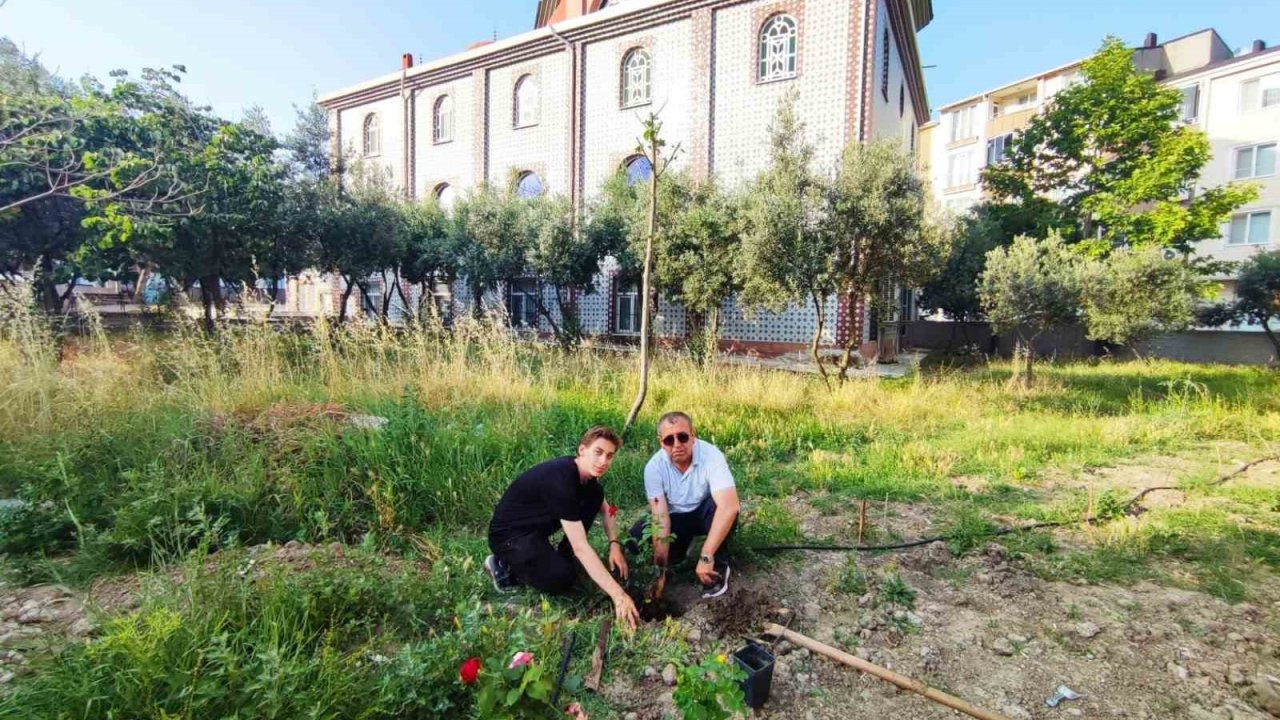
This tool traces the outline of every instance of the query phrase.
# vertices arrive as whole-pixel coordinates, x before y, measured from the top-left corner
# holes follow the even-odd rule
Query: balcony
[[[1039,110],[1039,106],[1033,106],[1028,108],[1007,113],[988,121],[986,137],[994,137],[1020,130],[1025,127]]]

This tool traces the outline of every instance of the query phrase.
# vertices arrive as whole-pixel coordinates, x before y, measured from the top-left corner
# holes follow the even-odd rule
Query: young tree
[[[1137,352],[1138,345],[1161,334],[1185,330],[1191,326],[1199,303],[1211,286],[1192,265],[1180,259],[1168,259],[1158,250],[1122,250],[1114,251],[1109,258],[1088,262],[1084,265],[1082,280],[1083,317],[1089,338],[1127,346]]]
[[[313,91],[311,102],[301,107],[294,105],[296,117],[295,127],[285,138],[283,145],[289,154],[295,173],[317,180],[327,177],[330,171],[329,147],[330,135],[326,111],[318,105],[316,96]]]
[[[637,418],[647,395],[650,360],[650,319],[656,310],[652,289],[655,237],[658,231],[658,200],[661,182],[671,163],[678,156],[680,148],[676,146],[669,154],[665,153],[666,142],[661,137],[662,124],[654,112],[645,120],[642,138],[635,151],[644,155],[651,167],[651,175],[648,185],[648,206],[645,247],[641,267],[641,288],[642,308],[641,317],[640,382],[635,400],[624,425],[623,435],[627,434]]]
[[[517,198],[512,189],[500,190],[487,183],[475,188],[454,205],[452,217],[460,253],[460,272],[472,293],[473,311],[478,318],[483,312],[483,300],[485,293],[497,290],[504,284],[523,276],[526,271],[529,246],[531,242],[529,235],[530,224],[526,216],[528,206]]]
[[[1236,326],[1247,323],[1258,323],[1274,347],[1273,361],[1280,361],[1280,329],[1273,327],[1272,323],[1280,320],[1280,251],[1270,251],[1257,254],[1241,264],[1235,285],[1235,299],[1230,302],[1213,304],[1202,309],[1198,319],[1201,325],[1216,326],[1227,324]]]
[[[881,316],[884,308],[876,307],[880,288],[893,286],[918,287],[937,273],[940,257],[946,255],[948,236],[926,217],[927,200],[924,186],[915,170],[914,160],[895,141],[879,141],[870,145],[853,142],[845,151],[839,173],[829,190],[826,231],[836,239],[835,267],[841,293],[851,309],[857,308],[864,299],[873,298],[873,316]],[[840,363],[839,378],[845,380],[860,338],[850,335]]]
[[[1232,210],[1256,197],[1255,187],[1235,184],[1199,191],[1187,199],[1210,155],[1209,141],[1201,131],[1179,123],[1180,93],[1159,85],[1153,76],[1135,69],[1131,51],[1117,38],[1107,38],[1099,52],[1082,64],[1082,82],[1056,93],[1045,112],[1036,115],[1015,140],[1004,161],[986,168],[982,180],[998,202],[1017,205],[1042,217],[1041,224],[1052,227],[1068,240],[1083,242],[1092,255],[1104,255],[1119,246],[1171,248],[1189,253],[1197,241],[1220,236],[1220,225]]]
[[[439,283],[450,285],[457,279],[460,265],[460,250],[457,244],[458,235],[452,231],[449,217],[432,197],[405,207],[405,253],[399,263],[399,273],[404,280],[419,287],[419,300],[417,313],[421,318],[424,304],[429,305],[429,310],[438,320],[443,320],[432,298],[435,286]],[[406,298],[405,305],[410,306]]]
[[[601,263],[612,249],[612,242],[608,237],[584,231],[575,225],[572,208],[567,198],[561,196],[543,197],[528,199],[527,223],[530,242],[527,259],[527,273],[553,290],[560,323],[556,322],[555,317],[546,306],[540,292],[537,298],[537,309],[552,328],[559,343],[566,349],[581,341],[582,334],[576,307],[576,295],[595,292],[594,277],[599,271]]]
[[[318,262],[322,270],[342,277],[346,286],[339,302],[339,323],[346,322],[348,301],[357,286],[366,298],[369,294],[368,279],[374,274],[395,266],[403,258],[406,239],[404,218],[401,212],[399,194],[390,186],[389,178],[357,163],[351,168],[345,181],[345,190],[338,188],[335,183],[328,183],[325,202],[321,205]]]
[[[817,319],[811,343],[811,355],[823,380],[829,384],[828,375],[818,351],[826,323],[826,302],[839,288],[838,241],[824,226],[825,187],[811,169],[814,148],[805,141],[803,125],[796,116],[792,97],[780,105],[770,129],[770,165],[753,182],[744,200],[742,244],[742,258],[738,269],[742,290],[739,298],[746,308],[780,310],[793,303],[812,303]]]
[[[1043,241],[1020,235],[1009,248],[998,248],[989,253],[978,294],[996,332],[1016,332],[1025,361],[1023,383],[1029,386],[1033,380],[1034,340],[1045,331],[1071,323],[1079,319],[1081,302],[1081,256],[1068,248],[1056,234]]]

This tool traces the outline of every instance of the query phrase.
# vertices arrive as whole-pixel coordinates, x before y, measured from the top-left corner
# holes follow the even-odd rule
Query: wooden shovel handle
[[[884,668],[776,624],[771,623],[766,625],[764,632],[769,636],[787,640],[791,643],[891,683],[902,689],[922,696],[934,702],[981,720],[1010,720],[1006,716],[974,706],[966,701],[930,687],[919,681]]]

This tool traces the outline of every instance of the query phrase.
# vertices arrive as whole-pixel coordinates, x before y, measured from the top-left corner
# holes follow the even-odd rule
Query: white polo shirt
[[[647,463],[644,470],[645,489],[649,500],[665,497],[671,512],[676,513],[692,512],[712,493],[735,487],[735,482],[723,453],[713,445],[701,439],[695,439],[692,460],[689,470],[681,474],[664,450],[658,450]]]

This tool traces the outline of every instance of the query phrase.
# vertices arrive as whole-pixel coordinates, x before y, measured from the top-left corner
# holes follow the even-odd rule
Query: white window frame
[[[763,83],[787,80],[797,77],[799,56],[798,49],[798,23],[792,15],[784,13],[771,15],[762,25],[758,37],[758,82]]]
[[[947,185],[946,189],[951,190],[966,187],[975,184],[972,150],[965,150],[950,154],[948,158],[947,177]],[[963,159],[963,173],[957,173],[957,168],[960,164],[960,159]],[[963,175],[957,179],[957,174]]]
[[[652,87],[653,69],[652,56],[648,50],[642,47],[637,47],[628,51],[624,57],[621,69],[621,106],[626,109],[650,104],[652,100]]]
[[[1273,222],[1275,218],[1275,214],[1272,209],[1262,209],[1233,214],[1227,226],[1225,245],[1229,247],[1243,247],[1265,245],[1272,243],[1273,227]],[[1253,227],[1253,217],[1267,215],[1267,222],[1265,236],[1260,239],[1250,239],[1250,233]],[[1240,242],[1235,242],[1232,235],[1238,221],[1243,221],[1244,237]]]
[[[973,120],[976,115],[977,105],[975,104],[951,112],[951,134],[950,139],[951,143],[961,142],[976,137],[973,127]]]
[[[540,123],[540,87],[536,77],[531,74],[524,74],[516,82],[513,89],[513,124],[516,129],[534,126]]]
[[[452,97],[445,93],[437,99],[433,107],[433,144],[440,144],[448,143],[454,141],[455,112]]]
[[[1277,151],[1280,150],[1280,143],[1274,142],[1260,143],[1236,147],[1231,156],[1231,165],[1229,175],[1232,179],[1237,180],[1271,177],[1276,174],[1277,164],[1280,159],[1277,155]],[[1259,173],[1258,166],[1259,150],[1270,147],[1272,156],[1272,166],[1269,172]],[[1248,174],[1240,175],[1240,155],[1249,151],[1252,155]]]
[[[614,325],[613,332],[617,335],[640,335],[640,298],[639,287],[633,283],[614,290]],[[624,319],[623,306],[624,300],[630,304],[630,312],[624,314],[628,319],[628,324],[635,327],[624,328]]]
[[[1199,120],[1200,90],[1200,83],[1193,84],[1184,86],[1177,88],[1182,95],[1182,100],[1180,118],[1181,122],[1188,124],[1197,124]],[[1188,103],[1187,92],[1191,90],[1194,94],[1194,103],[1190,109],[1192,110],[1190,117],[1187,116]]]
[[[375,157],[381,155],[381,144],[380,119],[376,113],[368,113],[362,123],[362,148],[364,157]]]
[[[1011,132],[995,136],[987,142],[986,166],[1001,164],[1007,154],[1010,147],[1013,143],[1015,134]],[[993,152],[998,149],[998,153]]]
[[[1248,113],[1280,108],[1280,72],[1275,72],[1240,82],[1239,107],[1241,113]],[[1274,93],[1272,102],[1267,105],[1266,101],[1269,93]]]

